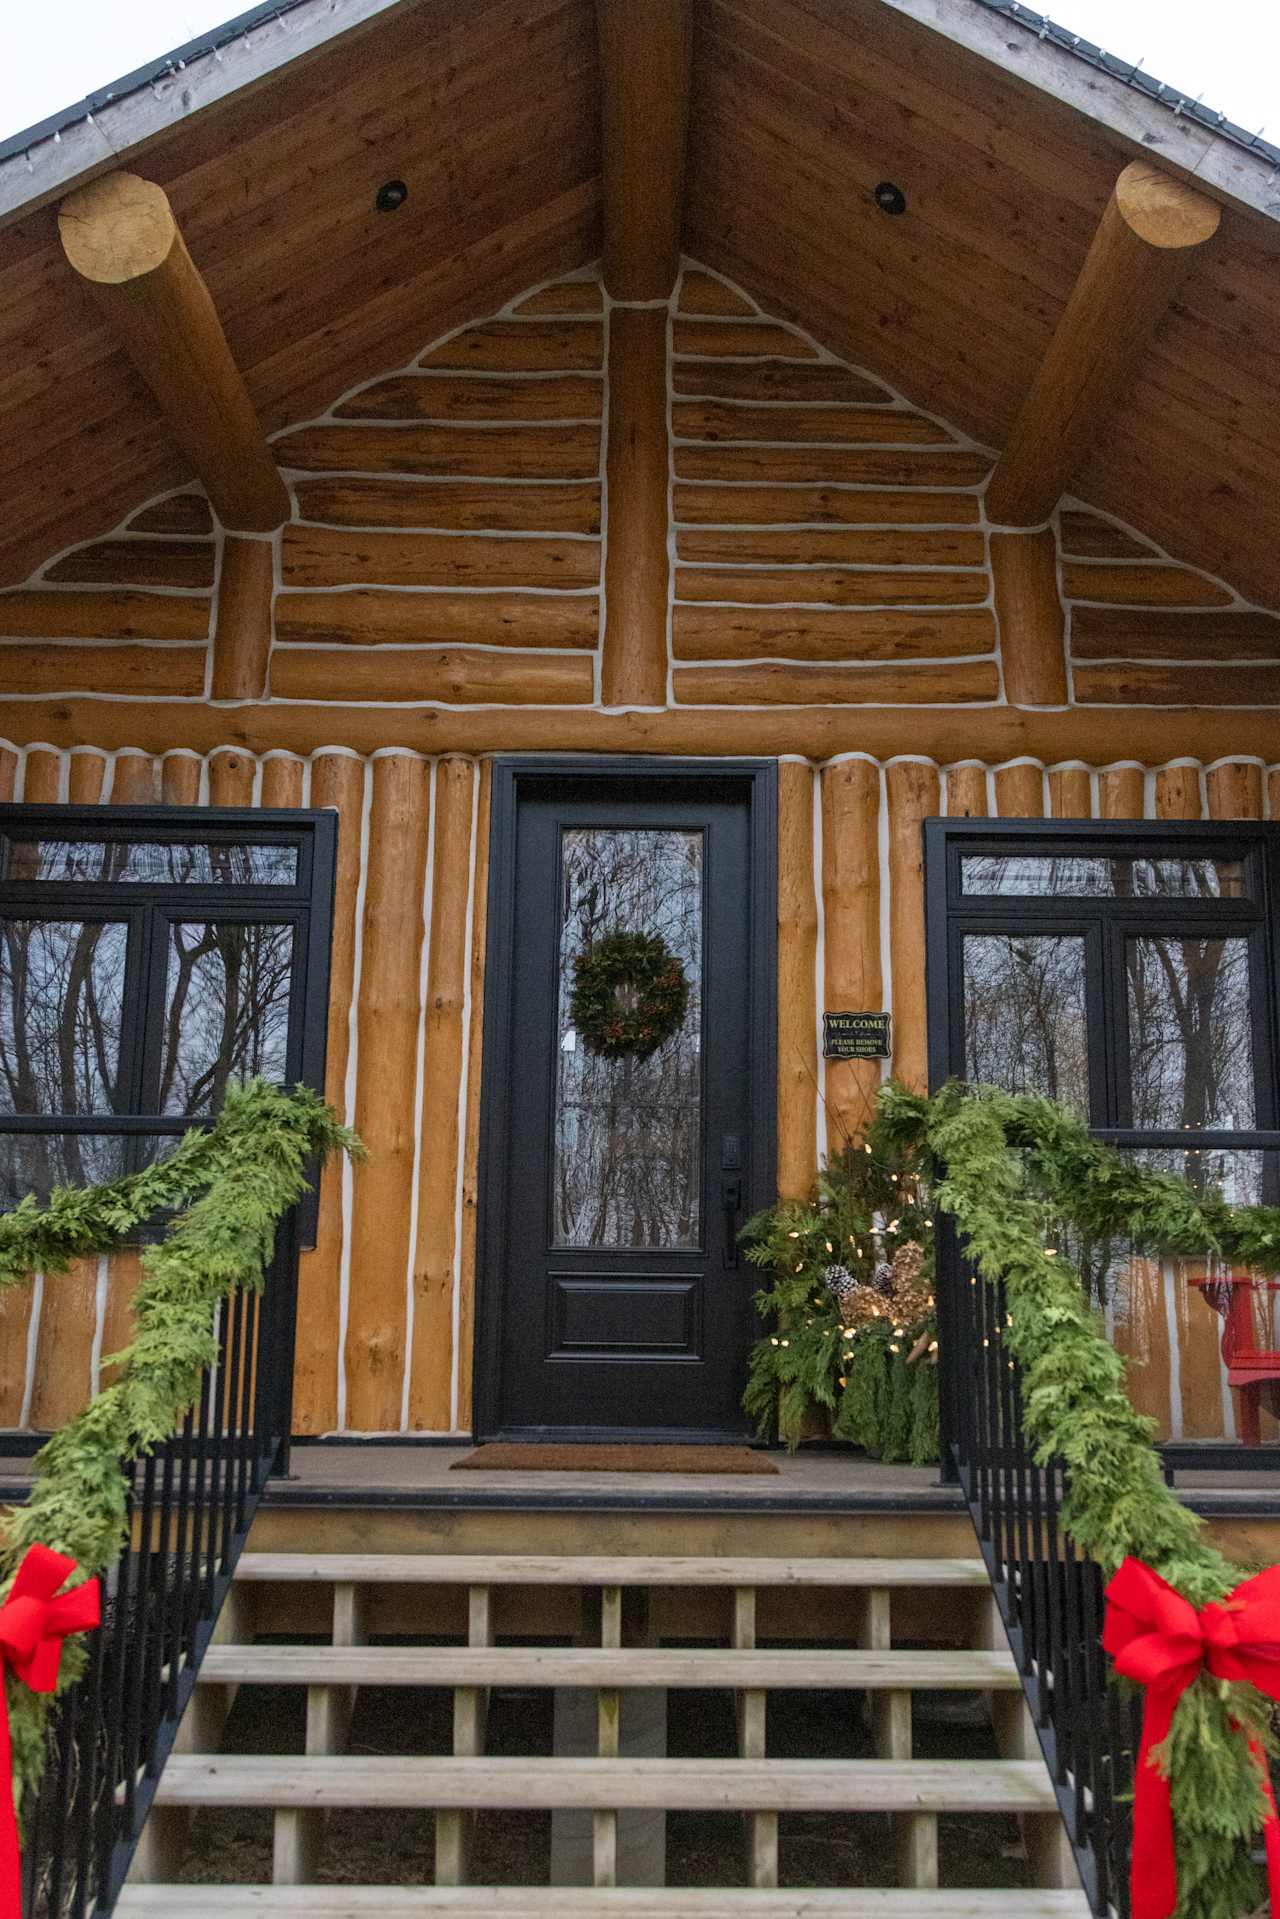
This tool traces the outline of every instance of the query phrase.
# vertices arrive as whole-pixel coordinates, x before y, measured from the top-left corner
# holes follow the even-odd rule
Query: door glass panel
[[[698,831],[572,828],[562,834],[557,1081],[553,1133],[552,1237],[556,1247],[694,1249],[702,1236],[701,1119],[702,1087],[701,1034],[703,839]],[[587,1051],[570,1018],[575,959],[596,941],[616,931],[659,936],[683,966],[690,990],[682,1028],[647,1058],[608,1059]]]
[[[1089,1111],[1084,939],[1075,935],[1017,935],[991,934],[964,937],[964,1014],[966,1078],[971,1082],[994,1085],[1012,1093],[1033,1092],[1058,1100],[1085,1118]]]
[[[295,886],[298,880],[298,851],[296,845],[211,842],[196,841],[179,843],[45,839],[10,841],[6,878],[15,881],[124,883],[174,885]]]
[[[1246,896],[1245,862],[1238,859],[1214,859],[1105,857],[1100,855],[983,855],[962,856],[962,890],[966,895],[979,896],[1205,899],[1242,898]]]
[[[1256,1124],[1248,943],[1244,938],[1208,939],[1179,936],[1152,936],[1129,940],[1126,956],[1134,1126],[1139,1128],[1248,1129]]]
[[[128,928],[124,922],[5,919],[0,922],[0,1110],[11,1113],[88,1115],[116,1111]]]
[[[257,1075],[277,1083],[286,1078],[293,935],[292,926],[221,921],[173,923],[168,955],[159,1110],[167,1115],[195,1116],[217,1111],[229,1082]]]

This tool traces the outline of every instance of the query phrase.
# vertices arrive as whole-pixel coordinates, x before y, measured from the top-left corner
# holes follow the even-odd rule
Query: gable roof
[[[991,447],[1001,445],[1063,306],[1118,171],[1137,152],[1156,158],[1230,204],[1219,236],[1196,263],[1075,490],[1270,605],[1280,605],[1280,568],[1269,507],[1280,485],[1280,375],[1269,358],[1280,251],[1278,155],[1214,126],[1011,20],[1008,0],[698,0],[685,231],[687,249]],[[306,0],[244,24],[231,44],[117,96],[88,119],[0,165],[0,426],[0,581],[19,579],[52,550],[110,527],[133,504],[188,477],[151,401],[60,254],[52,205],[74,182],[125,160],[166,187],[268,431],[307,415],[336,391],[401,359],[415,341],[497,306],[525,285],[584,264],[599,251],[598,76],[592,0],[359,0]],[[391,176],[409,183],[409,201],[393,216],[374,211],[374,192]],[[886,219],[871,195],[887,177],[907,195],[906,217]]]

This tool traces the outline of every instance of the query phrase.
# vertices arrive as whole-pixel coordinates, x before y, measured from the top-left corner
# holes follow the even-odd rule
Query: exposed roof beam
[[[63,202],[58,217],[63,249],[72,267],[91,285],[112,330],[152,392],[175,439],[192,464],[224,526],[241,531],[269,532],[289,516],[289,498],[224,335],[209,289],[189,256],[164,190],[134,175],[118,171],[93,181]]]
[[[602,81],[604,211],[604,278],[607,291],[617,301],[640,302],[666,299],[674,285],[679,263],[692,37],[692,0],[597,0]]]
[[[1079,465],[1169,303],[1196,249],[1216,233],[1222,211],[1219,204],[1146,162],[1135,161],[1121,172],[1044,358],[1018,414],[987,491],[987,514],[993,524],[1027,528],[1045,521],[1071,483]]]

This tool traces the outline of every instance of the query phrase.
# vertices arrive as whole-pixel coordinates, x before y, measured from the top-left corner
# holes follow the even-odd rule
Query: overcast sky
[[[1270,138],[1280,143],[1280,2],[1273,0],[1127,0],[1058,0],[1047,9],[1056,21],[1127,60],[1141,60],[1148,71],[1254,131],[1264,126]],[[57,0],[0,0],[0,137],[26,128],[233,16],[231,0]]]

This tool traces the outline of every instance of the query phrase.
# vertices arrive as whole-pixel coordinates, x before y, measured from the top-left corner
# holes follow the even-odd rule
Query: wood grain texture
[[[1125,529],[1094,514],[1067,509],[1059,517],[1060,546],[1063,554],[1078,558],[1140,558],[1152,554],[1151,546]]]
[[[978,663],[849,667],[792,665],[766,661],[747,666],[677,667],[674,676],[675,700],[685,703],[744,705],[926,704],[934,702],[994,701],[999,686],[994,664]]]
[[[888,528],[739,527],[713,530],[682,528],[677,533],[677,557],[686,563],[802,565],[810,566],[947,567],[985,567],[984,545],[980,533],[949,529],[927,530]]]
[[[402,427],[351,423],[302,427],[275,443],[282,466],[294,471],[563,480],[596,477],[600,467],[600,431],[594,424],[479,427],[423,424]]]
[[[1133,765],[1120,765],[1104,769],[1098,773],[1098,805],[1099,817],[1109,820],[1131,820],[1144,818],[1145,809],[1145,777],[1141,768]]]
[[[1229,760],[1207,769],[1205,775],[1205,791],[1208,814],[1211,819],[1260,820],[1263,816],[1263,787],[1262,770],[1256,763],[1240,760]]]
[[[684,566],[677,569],[675,585],[677,599],[686,602],[714,602],[734,604],[814,604],[830,606],[952,606],[980,604],[988,598],[986,573],[943,570],[914,571],[906,567],[889,570],[835,570],[815,567],[734,569]]]
[[[972,526],[978,524],[979,508],[975,494],[901,487],[895,490],[847,489],[838,486],[724,485],[706,482],[678,484],[674,490],[675,521],[688,525],[817,525],[821,526],[904,525]]]
[[[1280,666],[1257,664],[1230,666],[1127,664],[1081,665],[1074,668],[1073,681],[1077,701],[1131,706],[1224,707],[1274,706],[1280,703]]]
[[[211,589],[214,582],[214,548],[211,541],[136,538],[96,542],[78,547],[45,570],[42,577],[52,583],[84,582],[125,586],[165,587],[184,589]]]
[[[560,281],[542,288],[519,301],[512,309],[513,314],[525,317],[552,315],[598,314],[602,308],[602,294],[599,282],[593,278]]]
[[[359,1070],[354,1123],[370,1154],[355,1176],[351,1228],[351,1287],[345,1352],[347,1426],[354,1431],[388,1431],[400,1428],[404,1370],[412,1172],[414,1159],[414,1099],[419,1019],[419,968],[424,928],[423,901],[429,809],[427,765],[407,755],[393,754],[375,759],[362,939],[363,953],[357,1020]]]
[[[274,755],[263,758],[261,766],[260,805],[266,809],[299,807],[302,803],[304,768],[301,761],[290,756]]]
[[[1159,769],[1155,777],[1155,815],[1158,819],[1179,820],[1200,820],[1202,813],[1201,770],[1198,765],[1184,763]]]
[[[281,545],[281,578],[286,587],[311,588],[375,583],[386,586],[579,588],[599,586],[600,550],[594,541],[547,538],[504,539],[480,535],[401,532],[362,532],[292,525],[283,530]]]
[[[101,1342],[100,1386],[109,1385],[117,1377],[119,1369],[105,1363],[121,1352],[132,1342],[136,1331],[132,1301],[143,1278],[140,1253],[133,1249],[126,1249],[109,1255],[107,1286]]]
[[[212,515],[208,501],[201,493],[179,492],[154,502],[133,515],[127,523],[130,532],[181,535],[209,535],[212,531]]]
[[[1054,818],[1090,818],[1093,814],[1092,783],[1089,771],[1085,767],[1071,766],[1052,770],[1049,776],[1050,810]]]
[[[1081,660],[1113,659],[1218,662],[1234,660],[1274,660],[1280,656],[1280,619],[1262,611],[1244,610],[1209,613],[1077,606],[1072,611],[1072,655]]]
[[[294,486],[301,520],[344,526],[505,532],[600,533],[600,487],[597,481],[513,485],[500,482],[453,484],[446,481],[342,478],[298,480]]]
[[[680,314],[718,316],[727,315],[753,317],[755,309],[746,297],[717,277],[696,268],[686,267],[681,278],[677,307]]]
[[[15,638],[36,638],[60,640],[201,642],[208,639],[210,611],[208,599],[119,589],[43,591],[32,589],[0,594],[0,634]]]
[[[671,370],[674,394],[707,399],[810,404],[891,405],[893,396],[878,383],[841,365],[828,363],[687,361],[676,359]],[[805,432],[776,434],[767,431],[758,436],[763,439],[812,437]],[[768,424],[768,411],[757,407],[754,412]],[[825,432],[812,436],[825,440]]]
[[[594,689],[592,661],[588,658],[557,654],[505,655],[461,648],[436,650],[428,648],[316,649],[300,646],[277,647],[272,659],[271,690],[273,699],[436,701],[459,704],[542,705],[590,703]]]
[[[764,481],[779,484],[803,482],[856,484],[877,487],[960,488],[981,483],[991,467],[988,457],[965,449],[849,447],[762,446],[726,444],[704,445],[680,443],[673,449],[674,468],[677,479],[721,482]]]
[[[456,1284],[458,1184],[461,1143],[460,1101],[467,988],[466,952],[475,766],[470,759],[448,758],[438,763],[435,784],[433,878],[422,1074],[422,1137],[420,1142],[416,1250],[412,1273],[414,1310],[408,1416],[410,1429],[447,1432],[452,1426],[451,1386],[454,1361],[454,1297]]]
[[[208,761],[208,781],[209,805],[216,807],[248,807],[252,805],[257,765],[253,755],[238,750],[226,749],[210,754]]]
[[[458,1285],[458,1393],[457,1424],[460,1431],[470,1431],[473,1424],[473,1359],[476,1283],[481,1101],[484,1023],[484,985],[486,960],[490,814],[492,761],[480,761],[475,833],[469,1012],[467,1039],[467,1099],[463,1146],[461,1226]]]
[[[1026,819],[1043,817],[1044,812],[1044,782],[1043,769],[1034,763],[1021,762],[996,769],[994,781],[997,813],[1002,818]]]
[[[92,1352],[97,1314],[98,1261],[96,1257],[74,1260],[66,1272],[46,1275],[32,1381],[29,1424],[37,1430],[50,1431],[60,1428],[85,1407],[91,1395]]]
[[[933,446],[955,444],[945,429],[925,417],[902,408],[860,405],[791,407],[775,404],[765,407],[727,403],[712,399],[678,399],[672,407],[672,428],[675,439],[696,442],[751,442],[764,444],[819,443],[842,445]]]
[[[626,301],[664,300],[673,291],[679,268],[693,26],[692,0],[596,0],[600,52],[604,234],[603,282],[612,299]]]
[[[816,974],[818,920],[814,868],[814,772],[807,764],[784,760],[778,767],[778,1037],[777,1178],[780,1197],[807,1200],[817,1176],[816,1102],[818,1089]]]
[[[40,647],[16,644],[0,644],[0,693],[45,693],[58,691],[133,696],[181,696],[199,698],[204,692],[206,650],[194,647],[45,645]]]
[[[106,779],[107,763],[105,756],[95,751],[78,750],[69,754],[68,791],[68,803],[80,805],[93,805],[98,803],[102,796]]]
[[[361,860],[361,828],[366,782],[366,762],[346,753],[321,753],[312,763],[310,804],[316,808],[333,808],[339,817],[327,1023],[325,1097],[346,1118],[356,946],[356,912]],[[297,1341],[294,1383],[294,1428],[301,1433],[327,1432],[337,1428],[341,1267],[344,1236],[342,1195],[346,1173],[333,1162],[322,1174],[315,1247],[299,1256]]]
[[[596,371],[604,364],[603,327],[598,318],[564,322],[544,321],[535,323],[494,320],[467,327],[444,344],[425,353],[417,363],[424,368],[471,369],[498,373]]]
[[[265,697],[273,633],[274,549],[270,542],[227,536],[223,544],[213,642],[211,696],[216,699],[257,699]]]
[[[361,390],[332,409],[335,418],[356,420],[527,421],[599,419],[604,389],[598,376],[565,374],[511,379],[462,375],[393,375]]]
[[[9,1426],[18,1426],[25,1396],[28,1338],[33,1289],[28,1283],[0,1292],[0,1422]],[[17,754],[6,748],[0,751],[0,804],[20,798],[32,803],[27,776],[33,760],[55,761],[57,755],[28,752],[21,761]],[[58,781],[55,776],[53,797],[56,801]]]
[[[160,796],[160,767],[156,758],[143,752],[123,751],[115,756],[110,789],[110,801],[118,805],[148,805],[156,803]]]
[[[989,809],[987,786],[987,769],[981,763],[967,762],[947,768],[945,779],[946,812],[948,817],[987,817]]]
[[[782,658],[821,661],[946,659],[994,652],[996,627],[989,611],[892,612],[877,610],[765,609],[709,606],[686,603],[674,606],[672,618],[673,652],[677,660]]]
[[[191,806],[198,803],[202,767],[199,757],[187,752],[174,752],[165,756],[161,768],[161,797],[164,805]]]
[[[1170,606],[1198,608],[1228,607],[1233,600],[1230,592],[1207,576],[1178,565],[1102,563],[1072,560],[1063,563],[1063,591],[1068,599],[1118,605]]]
[[[599,611],[596,597],[488,592],[482,594],[448,593],[413,594],[370,587],[340,592],[283,592],[276,601],[276,637],[281,641],[360,646],[383,644],[473,644],[594,650],[599,640]]]
[[[1006,698],[1014,704],[1060,706],[1067,701],[1067,674],[1065,654],[1065,617],[1058,588],[1056,543],[1051,529],[1035,533],[991,534],[990,555],[995,606],[1000,628],[1001,654]]]
[[[32,748],[24,756],[20,797],[25,805],[46,805],[58,803],[62,797],[63,758],[57,750],[46,748]]]
[[[881,801],[881,769],[864,758],[840,761],[821,770],[823,911],[824,915],[824,1005],[832,1011],[879,1011],[885,992],[881,964],[879,820]],[[831,1151],[860,1139],[872,1118],[881,1075],[878,1061],[826,1061],[824,1065],[824,1093]]]
[[[609,318],[609,416],[606,460],[608,520],[605,560],[605,614],[601,667],[601,699],[606,706],[662,706],[667,699],[668,510],[668,456],[666,378],[668,320],[664,309],[614,309]]]
[[[923,819],[940,811],[939,777],[936,768],[918,761],[896,761],[886,768],[889,827],[890,936],[894,962],[893,993],[894,1075],[916,1092],[928,1089],[924,964]]]
[[[723,360],[753,359],[774,357],[786,360],[815,360],[819,357],[813,346],[790,327],[763,318],[742,324],[707,318],[682,317],[676,319],[673,330],[673,351],[678,356],[695,356]]]

